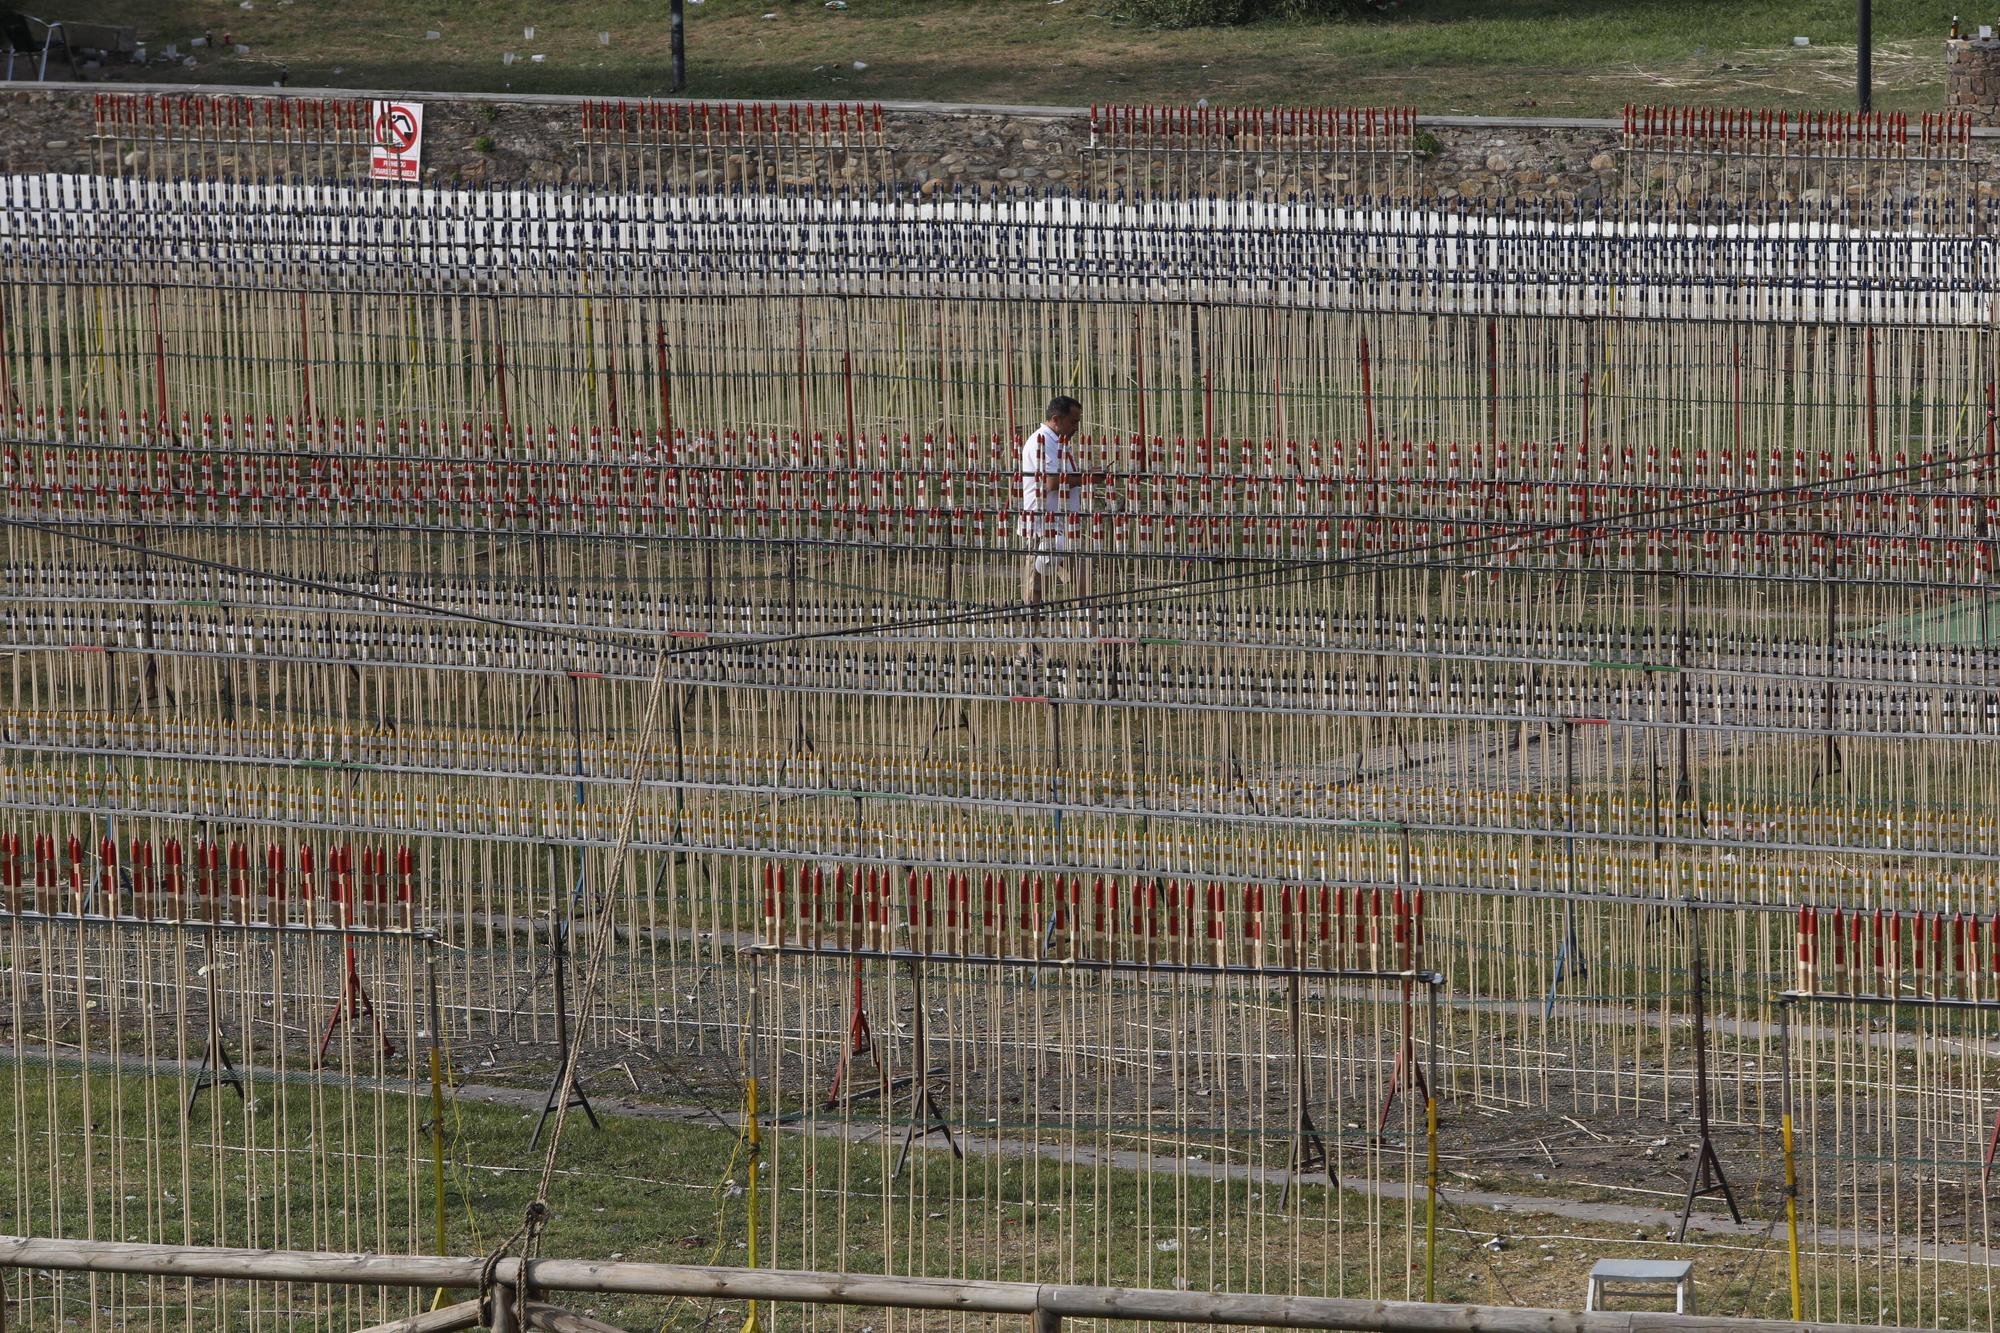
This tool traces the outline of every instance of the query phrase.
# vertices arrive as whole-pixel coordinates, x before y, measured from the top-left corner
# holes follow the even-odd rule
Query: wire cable
[[[1024,604],[977,608],[939,615],[657,648],[659,657],[673,658],[883,633],[899,633],[1111,607],[1141,606],[1214,591],[1252,591],[1313,577],[1344,578],[1371,568],[1505,541],[1501,554],[1513,555],[1559,547],[1578,538],[1665,526],[1643,522],[1725,505],[1742,517],[1761,517],[1828,498],[1895,494],[1899,486],[1850,489],[1852,484],[1963,466],[1993,467],[1996,455],[1983,450],[1774,488],[1734,488],[1705,497],[1586,518],[1554,521],[1495,533],[1428,542],[1347,556],[1276,562],[1262,568],[1165,581],[1141,587]],[[88,544],[292,587],[361,599],[438,618],[484,625],[566,642],[630,648],[630,642],[585,630],[514,621],[333,582],[268,571],[83,532],[69,527],[16,516],[0,516],[0,524]],[[1767,508],[1758,502],[1783,501]]]

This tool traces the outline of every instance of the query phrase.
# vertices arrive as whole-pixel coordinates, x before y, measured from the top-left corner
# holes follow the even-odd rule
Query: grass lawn
[[[1855,7],[1846,0],[1411,0],[1395,15],[1190,31],[1157,31],[1119,16],[1116,0],[851,0],[840,10],[813,0],[689,0],[689,94],[705,98],[916,99],[1074,105],[1102,102],[1412,104],[1428,112],[1612,116],[1626,101],[1852,108]],[[155,53],[173,41],[197,66],[154,64],[130,77],[194,82],[267,84],[281,63],[295,85],[618,95],[661,94],[668,84],[666,3],[650,0],[107,0],[91,16],[134,24]],[[1875,6],[1877,107],[1913,111],[1942,106],[1943,40],[1954,12],[1980,18],[1953,0]],[[204,29],[251,49],[245,57],[187,46]]]
[[[301,1170],[315,1156],[303,1124],[247,1155],[240,1144],[216,1155],[205,1131],[192,1135],[194,1169],[181,1176],[176,1082],[93,1076],[94,1166],[87,1180],[78,1168],[82,1085],[75,1070],[0,1064],[0,1104],[30,1112],[0,1144],[0,1200],[26,1199],[10,1230],[84,1235],[83,1197],[94,1199],[98,1234],[179,1242],[185,1214],[192,1243],[247,1243],[239,1229],[242,1200],[224,1205],[236,1234],[218,1237],[202,1219],[244,1192],[249,1157],[267,1188],[251,1190],[267,1229],[284,1217],[342,1216],[352,1201],[408,1217],[414,1179],[421,1225],[416,1248],[432,1248],[428,1159],[409,1165],[393,1153],[380,1180],[370,1151],[347,1159],[338,1184],[295,1175],[291,1189],[269,1192],[270,1157],[288,1155]],[[920,1149],[911,1174],[885,1194],[880,1176],[888,1151],[877,1143],[855,1143],[845,1163],[835,1139],[778,1133],[776,1263],[882,1272],[885,1224],[932,1230],[920,1268],[1013,1280],[1050,1272],[1066,1233],[1108,1225],[1131,1236],[1158,1184],[1127,1170],[1105,1170],[1101,1191],[1066,1192],[1054,1162],[987,1154],[972,1167],[981,1198],[956,1198],[949,1155]],[[544,1255],[734,1265],[744,1261],[744,1167],[728,1128],[609,1113],[600,1132],[578,1120],[566,1138]],[[1598,1256],[1629,1252],[1631,1227],[1527,1211],[1505,1213],[1449,1203],[1440,1219],[1438,1295],[1442,1301],[1566,1305],[1580,1301],[1584,1272]],[[140,1325],[148,1308],[209,1327],[350,1327],[391,1309],[351,1292],[167,1283],[150,1286],[45,1274],[9,1275],[7,1289],[27,1327],[46,1327],[95,1303]],[[524,1150],[530,1118],[518,1108],[461,1099],[453,1112],[447,1250],[483,1254],[515,1226],[533,1189],[539,1157]],[[1316,1286],[1402,1295],[1404,1206],[1343,1193],[1334,1207],[1346,1219],[1344,1244],[1325,1229],[1327,1197],[1312,1189],[1296,1238],[1272,1236]],[[1681,1252],[1700,1259],[1703,1309],[1781,1316],[1783,1256],[1768,1236],[1682,1250],[1654,1234],[1637,1251],[1652,1257]],[[733,1327],[743,1312],[706,1302],[577,1297],[571,1303],[632,1329]],[[1200,1206],[1158,1224],[1199,1251],[1214,1233],[1258,1237],[1241,1186],[1193,1196]],[[1098,1280],[1132,1285],[1174,1270],[1166,1241],[1111,1253]],[[48,1116],[65,1125],[64,1219],[49,1215]],[[148,1096],[168,1110],[153,1150],[168,1177],[148,1179],[141,1128]],[[1371,1280],[1365,1235],[1378,1228],[1387,1268]],[[801,1182],[828,1198],[820,1208],[801,1208]],[[122,1122],[126,1152],[115,1160],[108,1141]],[[403,1123],[408,1111],[391,1095],[384,1118]],[[225,1127],[241,1118],[233,1100],[223,1105]]]

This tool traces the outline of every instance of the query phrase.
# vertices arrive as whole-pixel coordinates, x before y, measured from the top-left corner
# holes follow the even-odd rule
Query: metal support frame
[[[964,1154],[931,1087],[928,1054],[928,1027],[923,964],[913,959],[909,964],[913,993],[913,1032],[914,1057],[912,1061],[910,1116],[890,1178],[900,1178],[913,1144],[920,1134],[927,1139],[932,1132],[941,1132],[955,1159],[963,1161]]]
[[[217,934],[305,938],[339,936],[343,943],[343,963],[359,972],[351,938],[403,939],[434,948],[439,938],[428,928],[347,926],[307,923],[150,918],[0,910],[0,924],[16,927],[27,925],[144,930],[170,928],[177,932],[199,932],[203,938],[203,972],[207,1014],[203,1057],[196,1066],[185,1109],[192,1113],[202,1091],[228,1085],[247,1101],[246,1079],[234,1064],[221,1023],[215,941]],[[364,990],[359,995],[390,1053],[394,1051]],[[438,1019],[433,973],[431,1001],[434,1033]],[[327,1034],[341,1020],[338,1006]],[[349,998],[344,980],[342,1004]]]
[[[1610,720],[1599,718],[1564,717],[1560,720],[1563,730],[1563,758],[1564,826],[1560,833],[1563,849],[1565,891],[1563,931],[1543,1008],[1544,1022],[1552,1021],[1560,989],[1572,966],[1579,981],[1588,979],[1588,965],[1582,949],[1576,923],[1578,901],[1576,791],[1574,752],[1577,728],[1581,726],[1606,726]],[[1652,840],[1656,845],[1660,840],[1656,834]],[[1634,841],[1645,840],[1635,834]]]
[[[359,971],[357,957],[352,943],[343,932],[343,973],[341,991],[329,1015],[315,1059],[315,1065],[323,1067],[335,1033],[344,1025],[354,1029],[364,1022],[378,1041],[381,1055],[392,1058],[396,1053],[395,1044],[390,1040]]]
[[[231,1058],[221,1028],[213,931],[204,936],[204,977],[206,1000],[206,1039],[204,1053],[187,1098],[186,1109],[191,1115],[201,1093],[209,1088],[226,1084],[233,1087],[241,1100],[247,1104],[246,1090]]]
[[[852,1077],[854,1061],[865,1055],[874,1064],[878,1078],[878,1092],[889,1091],[887,1069],[875,1047],[872,1031],[865,1008],[862,961],[865,951],[852,951],[852,979],[849,1019],[839,1059],[821,1109],[832,1109],[844,1101],[869,1094],[854,1090]]]
[[[550,948],[558,1051],[556,1071],[530,1140],[531,1151],[538,1144],[548,1119],[560,1106],[582,1108],[594,1129],[603,1130],[583,1086],[581,1075],[570,1071],[571,1047],[568,1002],[568,940],[575,917],[586,901],[588,862],[584,848],[575,847],[576,877],[566,904],[552,875],[549,918]],[[585,798],[579,675],[573,671],[567,673],[570,723],[575,746],[573,759],[574,803],[581,809]]]
[[[1191,963],[1138,959],[1068,959],[957,954],[888,948],[862,949],[756,943],[741,950],[753,960],[766,956],[828,959],[849,962],[854,970],[853,1007],[841,1060],[823,1109],[871,1095],[887,1097],[906,1083],[911,1085],[909,1116],[891,1177],[900,1176],[915,1140],[941,1131],[956,1158],[964,1154],[928,1083],[933,1071],[927,1068],[928,1027],[924,1001],[924,967],[929,964],[1020,968],[1041,971],[1161,973],[1286,980],[1292,1049],[1294,1143],[1280,1200],[1289,1198],[1294,1182],[1322,1170],[1330,1188],[1341,1186],[1326,1139],[1310,1111],[1305,1055],[1302,983],[1307,979],[1398,984],[1404,1020],[1395,1064],[1381,1113],[1380,1132],[1404,1080],[1423,1094],[1427,1137],[1434,1155],[1437,1105],[1435,1095],[1438,1001],[1444,975],[1411,966],[1391,971],[1309,968],[1290,960],[1279,966]],[[910,1074],[892,1079],[878,1054],[867,1048],[879,1072],[879,1088],[857,1090],[848,1085],[856,1033],[867,1031],[861,1008],[861,967],[868,960],[906,963],[911,970],[915,1005],[913,1033],[917,1053]],[[1416,1055],[1413,989],[1416,985],[1425,986],[1430,1052],[1423,1060]],[[1435,1169],[1433,1157],[1431,1191],[1434,1227]],[[773,1121],[781,1125],[799,1116],[796,1111]],[[1405,961],[1414,953],[1414,939],[1405,945]]]
[[[567,982],[568,952],[567,947],[568,923],[552,914],[550,922],[550,949],[554,982],[553,991],[558,1049],[557,1068],[530,1140],[530,1150],[537,1146],[550,1116],[565,1102],[565,1073],[568,1069],[571,1051]],[[603,1128],[585,1091],[580,1074],[567,1081],[566,1105],[582,1109],[593,1127],[601,1132]]]
[[[1690,942],[1690,977],[1695,1065],[1694,1105],[1700,1142],[1683,1199],[1676,1236],[1677,1243],[1684,1240],[1696,1198],[1719,1193],[1727,1205],[1733,1220],[1740,1226],[1744,1220],[1713,1143],[1710,1119],[1711,1108],[1707,1058],[1706,998],[1707,978],[1700,918],[1689,903],[1681,912]]]
[[[1324,1171],[1329,1187],[1337,1190],[1340,1185],[1333,1158],[1319,1129],[1311,1114],[1306,1062],[1304,1052],[1302,978],[1295,972],[1288,977],[1288,1013],[1292,1051],[1294,1115],[1294,1140],[1285,1183],[1280,1196],[1281,1208],[1289,1198],[1294,1181],[1317,1171]]]
[[[1892,1009],[1926,1009],[2000,1013],[2000,1001],[1941,997],[1908,997],[1858,993],[1787,990],[1776,996],[1779,1018],[1781,1089],[1781,1129],[1785,1168],[1784,1193],[1791,1254],[1791,1288],[1794,1319],[1803,1319],[1803,1308],[1797,1214],[1798,1196],[1792,1090],[1791,1017],[1794,1006],[1815,1003],[1857,1007],[1886,1007]],[[1996,1123],[1993,1145],[1989,1146],[1986,1169],[1990,1170],[1994,1146],[2000,1146],[2000,1122]]]
[[[45,29],[42,45],[38,48],[19,48],[9,43],[4,80],[11,83],[14,79],[14,68],[17,57],[24,55],[39,55],[36,73],[36,82],[46,82],[50,55],[59,39],[74,81],[84,82],[66,27],[62,21],[45,22],[22,15],[23,23],[40,23]]]

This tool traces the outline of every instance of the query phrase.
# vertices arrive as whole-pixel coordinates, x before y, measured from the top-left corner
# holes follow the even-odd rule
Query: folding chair
[[[17,57],[25,55],[39,55],[36,73],[37,81],[45,81],[50,54],[59,42],[74,79],[81,80],[81,73],[67,32],[62,22],[46,22],[12,9],[0,9],[0,40],[5,40],[7,51],[5,79],[12,82]],[[42,31],[39,38],[34,34],[37,27]]]

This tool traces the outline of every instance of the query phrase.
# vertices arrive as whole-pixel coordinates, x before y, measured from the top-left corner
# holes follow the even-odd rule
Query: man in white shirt
[[[1031,605],[1043,602],[1050,575],[1071,586],[1072,595],[1087,595],[1087,574],[1081,565],[1073,574],[1066,554],[1072,550],[1083,505],[1084,477],[1068,447],[1081,422],[1081,403],[1072,397],[1058,396],[1049,401],[1042,425],[1023,442],[1020,464],[1021,514],[1019,530],[1029,549],[1023,572],[1023,599]]]

